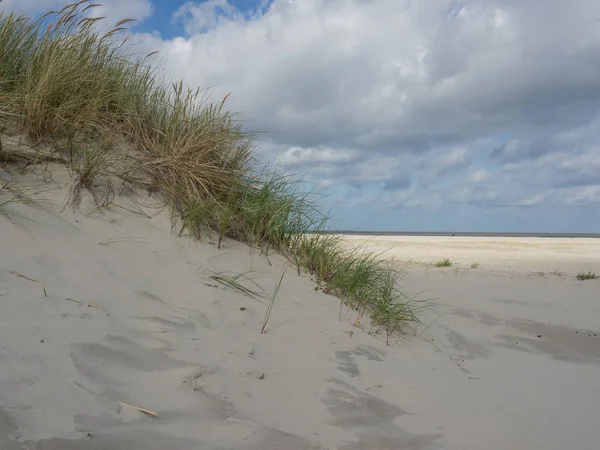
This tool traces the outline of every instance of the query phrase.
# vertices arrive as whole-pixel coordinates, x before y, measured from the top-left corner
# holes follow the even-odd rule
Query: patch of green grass
[[[580,281],[597,279],[600,278],[598,275],[590,270],[591,271],[585,272],[579,272],[576,277]]]
[[[384,331],[388,340],[392,333],[409,323],[418,322],[417,313],[422,307],[422,303],[406,296],[397,286],[401,273],[397,267],[382,258],[380,254],[369,251],[363,248],[350,248],[343,246],[340,236],[315,233],[306,236],[295,244],[299,246],[294,250],[299,264],[317,277],[325,293],[330,293],[339,297],[341,301],[357,311],[357,324],[366,312],[370,316],[372,329],[376,332]]]
[[[233,238],[261,248],[265,256],[272,250],[282,253],[297,266],[298,275],[303,269],[314,275],[326,293],[333,293],[358,311],[358,319],[368,312],[375,330],[384,330],[389,335],[407,322],[415,322],[418,307],[396,287],[400,272],[376,254],[344,245],[340,237],[326,234],[328,214],[321,210],[319,194],[305,190],[302,182],[276,168],[262,168],[256,159],[254,138],[225,107],[227,96],[219,102],[210,102],[204,91],[185,88],[183,82],[165,84],[160,70],[152,64],[154,55],[133,55],[123,33],[129,20],[120,21],[108,32],[100,32],[100,18],[93,18],[94,4],[83,0],[34,21],[14,13],[0,13],[0,128],[6,133],[26,136],[31,147],[36,150],[32,163],[43,159],[63,162],[75,177],[70,201],[77,207],[83,189],[89,190],[100,205],[109,205],[119,184],[155,195],[169,207],[175,221],[180,220],[180,235],[185,231],[194,239],[202,239],[209,233],[219,233],[219,248],[224,237]],[[244,278],[221,274],[212,279],[251,296],[257,293],[240,285]]]
[[[446,258],[445,258],[435,263],[435,267],[449,267],[453,265],[452,261],[450,259]]]

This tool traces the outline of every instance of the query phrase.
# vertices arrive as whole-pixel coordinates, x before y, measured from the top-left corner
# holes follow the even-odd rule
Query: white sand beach
[[[561,272],[565,275],[575,275],[579,272],[592,270],[600,274],[600,239],[592,238],[500,237],[427,236],[383,236],[349,235],[343,238],[351,245],[359,245],[381,254],[383,258],[396,260],[401,263],[424,266],[432,266],[444,259],[449,259],[455,268],[470,268],[474,265],[480,270],[514,273],[557,273]]]
[[[80,210],[63,209],[67,190],[57,175],[41,195],[51,213],[17,205],[25,230],[2,218],[0,238],[0,449],[5,450],[195,449],[292,450],[488,449],[593,450],[598,449],[600,405],[600,281],[577,281],[572,273],[562,276],[530,277],[528,271],[598,269],[598,243],[579,240],[424,238],[375,240],[377,249],[396,244],[395,258],[428,263],[447,256],[460,266],[435,270],[426,265],[410,264],[401,283],[407,293],[429,300],[420,325],[394,337],[388,347],[384,337],[370,335],[367,319],[353,327],[356,312],[341,309],[337,298],[316,291],[310,277],[291,268],[286,272],[265,334],[260,334],[268,299],[250,298],[209,278],[215,272],[246,273],[271,293],[287,262],[275,253],[265,257],[241,244],[228,240],[220,251],[211,240],[196,245],[172,227],[168,214],[148,198],[117,198],[113,207],[99,208],[85,197]],[[486,266],[512,270],[517,263],[526,269],[507,275],[486,272]],[[472,262],[480,262],[481,269],[469,270]]]

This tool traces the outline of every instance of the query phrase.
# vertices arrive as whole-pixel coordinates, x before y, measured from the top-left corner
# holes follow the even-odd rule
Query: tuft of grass
[[[11,183],[0,178],[0,216],[10,221],[17,226],[24,228],[24,221],[26,218],[18,211],[13,207],[17,204],[32,206],[39,206],[36,202],[27,192]]]
[[[401,274],[396,266],[382,258],[380,254],[361,248],[349,248],[343,245],[342,237],[323,233],[311,233],[296,241],[294,251],[299,265],[307,269],[309,273],[316,276],[324,292],[338,296],[341,300],[341,305],[345,303],[357,312],[356,325],[366,313],[371,320],[371,330],[377,333],[385,331],[388,344],[389,336],[395,331],[403,328],[406,324],[418,322],[417,313],[422,307],[422,303],[406,296],[399,288],[398,284]]]
[[[118,185],[127,186],[127,191],[144,190],[160,199],[169,207],[174,221],[180,223],[180,235],[186,230],[191,238],[199,240],[211,233],[219,233],[218,247],[226,236],[260,248],[266,258],[270,250],[281,253],[297,266],[298,275],[305,269],[315,277],[325,292],[339,296],[342,302],[357,310],[357,322],[368,312],[375,330],[392,333],[406,323],[416,321],[417,306],[397,288],[400,271],[377,255],[359,248],[348,248],[339,236],[325,234],[329,215],[321,210],[319,194],[304,188],[305,183],[275,167],[261,167],[256,159],[254,138],[225,106],[228,96],[213,103],[205,91],[187,88],[182,81],[164,84],[161,72],[153,63],[154,53],[139,56],[132,52],[124,32],[129,19],[118,22],[109,32],[102,32],[102,19],[92,15],[96,4],[82,0],[35,20],[13,13],[0,13],[0,128],[4,133],[25,136],[36,153],[34,161],[62,161],[75,177],[70,201],[76,208],[83,190],[89,190],[100,205],[109,205]],[[213,279],[250,296],[259,292],[242,287],[244,276],[215,274]]]
[[[480,264],[478,263],[472,263],[471,265],[471,269],[475,269],[479,268]]]
[[[580,281],[597,279],[600,278],[598,275],[590,270],[591,271],[585,272],[579,272],[576,277]]]
[[[124,179],[163,197],[176,213],[185,217],[196,200],[223,200],[246,174],[252,159],[252,136],[244,132],[231,113],[224,110],[225,99],[215,104],[206,101],[203,91],[184,88],[183,81],[170,85],[162,83],[160,74],[151,64],[152,56],[137,56],[130,52],[126,36],[121,35],[128,20],[122,21],[106,33],[99,33],[101,19],[90,17],[95,5],[85,0],[67,6],[58,12],[50,12],[38,21],[15,14],[0,13],[0,54],[3,58],[0,73],[0,123],[4,129],[14,133],[24,133],[34,147],[48,146],[72,168],[77,177],[71,202],[78,204],[80,189],[89,189],[95,184],[109,185],[114,177]],[[110,198],[109,192],[101,197],[106,201]]]
[[[446,258],[445,258],[435,263],[435,267],[449,267],[453,265],[452,261],[450,259]]]
[[[262,287],[248,276],[250,271],[242,273],[227,275],[224,272],[216,273],[210,276],[212,280],[216,281],[225,286],[235,290],[251,298],[257,299],[265,295],[269,299],[260,333],[264,334],[276,299],[288,267],[285,267],[280,278],[277,283],[272,294],[268,294]],[[242,284],[243,281],[248,281],[255,285],[260,291],[260,292],[252,290]]]
[[[241,283],[244,281],[249,281],[260,289],[264,295],[264,289],[254,281],[247,275],[251,272],[248,272],[226,275],[225,272],[216,273],[210,276],[211,279],[229,288],[237,291],[253,299],[258,299],[262,295],[261,292],[255,291],[248,288]]]
[[[264,335],[275,301],[277,296],[285,275],[287,268],[288,267],[284,268],[284,269],[280,278],[274,289],[273,294],[269,296],[269,301],[260,333]]]

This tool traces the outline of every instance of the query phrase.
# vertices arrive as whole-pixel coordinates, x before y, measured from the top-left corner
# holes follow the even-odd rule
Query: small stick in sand
[[[65,301],[70,301],[78,304],[78,306],[83,306],[83,303],[81,301],[70,298],[65,298]]]
[[[39,284],[40,282],[36,280],[19,273],[14,271],[11,271],[9,272],[19,277],[35,283],[37,283]],[[42,287],[44,292],[44,296],[47,297],[47,292],[45,287],[43,285]]]
[[[97,306],[94,305],[90,302],[87,306],[91,308],[95,308],[100,310],[104,312],[107,317],[110,317],[110,315],[104,308]]]
[[[190,374],[190,377],[192,382],[192,386],[194,391],[196,390],[195,380],[190,366],[187,364],[188,369]]]
[[[37,330],[27,327],[21,327],[22,330],[29,331],[41,334],[41,332]]]
[[[158,417],[157,413],[141,408],[122,402],[117,402],[118,404],[131,408],[149,415],[153,417],[159,418]]]
[[[128,404],[123,402],[117,401],[118,404],[141,412],[149,415],[156,418],[159,418],[158,414],[152,411]],[[104,398],[105,400],[114,401],[103,395],[97,393],[85,387],[79,383],[72,381],[73,384],[86,391],[94,395]]]
[[[195,382],[195,380],[201,376],[203,374],[201,373],[198,375],[194,376],[190,366],[188,365],[190,364],[186,364],[188,368],[190,375],[190,376],[192,383],[192,387],[195,392],[197,390],[197,386]]]
[[[37,283],[40,283],[37,280],[33,279],[21,274],[14,271],[11,271],[9,272],[21,278]]]
[[[370,390],[382,388],[382,385],[378,384],[376,385],[371,386],[367,388],[366,387],[366,391],[370,391]]]

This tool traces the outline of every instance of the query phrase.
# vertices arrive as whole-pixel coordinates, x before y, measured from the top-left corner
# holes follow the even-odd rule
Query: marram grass
[[[123,33],[129,20],[123,20],[107,32],[100,32],[101,19],[90,17],[94,4],[84,0],[34,20],[12,13],[0,13],[0,129],[2,133],[23,136],[38,153],[34,162],[50,158],[64,162],[76,176],[70,201],[76,206],[82,189],[102,189],[94,195],[101,205],[109,204],[118,185],[142,189],[161,198],[181,224],[180,232],[201,240],[208,232],[219,234],[219,246],[225,236],[262,248],[266,252],[272,249],[286,255],[298,268],[314,274],[325,292],[334,294],[358,311],[358,320],[366,311],[374,328],[390,334],[406,323],[417,320],[412,302],[397,289],[398,271],[372,253],[343,246],[340,237],[321,233],[327,226],[327,216],[319,206],[319,195],[303,190],[297,180],[271,168],[257,169],[254,138],[225,107],[226,98],[216,103],[208,102],[202,91],[186,89],[182,82],[171,84],[163,83],[160,72],[152,63],[153,54],[136,57]]]

